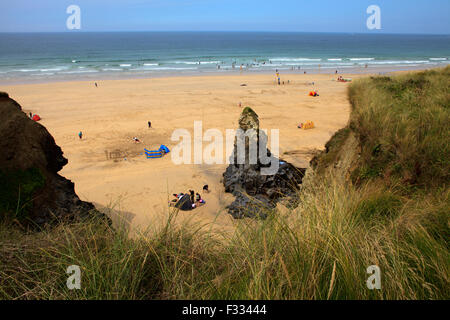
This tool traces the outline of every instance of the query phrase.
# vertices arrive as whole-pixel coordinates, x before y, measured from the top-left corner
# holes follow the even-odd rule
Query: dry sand
[[[21,104],[24,110],[39,114],[42,118],[41,124],[45,126],[54,137],[69,162],[60,173],[74,182],[77,194],[84,200],[92,202],[99,208],[111,208],[116,220],[118,215],[133,225],[145,228],[166,220],[169,213],[167,204],[173,193],[186,192],[191,188],[199,192],[204,184],[209,184],[212,193],[203,195],[207,205],[190,212],[180,212],[178,216],[224,228],[234,225],[232,219],[223,208],[234,198],[225,192],[221,180],[226,165],[173,165],[170,154],[161,159],[147,159],[142,155],[144,146],[153,150],[163,143],[170,148],[178,143],[170,141],[174,129],[184,128],[192,132],[194,120],[203,121],[203,131],[215,127],[225,133],[225,129],[236,129],[239,115],[244,106],[251,106],[259,114],[261,129],[280,129],[280,157],[298,166],[307,166],[313,150],[322,149],[333,133],[347,124],[350,108],[346,93],[347,84],[335,81],[336,75],[282,75],[282,81],[290,80],[290,84],[276,85],[275,76],[265,74],[245,75],[175,77],[148,79],[99,81],[97,89],[92,81],[68,82],[8,86],[0,88]],[[316,128],[311,130],[299,130],[297,124],[308,120],[314,121]],[[318,90],[320,97],[309,97],[308,92],[313,89]],[[131,139],[137,137],[144,143],[136,145]],[[81,141],[77,135],[80,129],[84,135]],[[152,122],[153,129],[147,127],[147,120]],[[354,74],[343,77],[359,77]]]

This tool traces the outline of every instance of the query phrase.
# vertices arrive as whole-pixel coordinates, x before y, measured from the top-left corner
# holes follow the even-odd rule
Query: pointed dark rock
[[[265,218],[268,211],[275,208],[278,201],[282,199],[288,200],[284,203],[296,203],[295,199],[304,175],[306,169],[300,168],[296,168],[291,164],[272,156],[270,151],[267,147],[267,137],[264,131],[260,130],[258,116],[251,108],[245,107],[239,119],[239,128],[244,135],[246,141],[242,144],[245,146],[245,161],[238,162],[238,139],[244,139],[238,137],[238,133],[235,138],[233,154],[231,155],[230,164],[223,175],[223,182],[225,187],[225,191],[231,193],[236,197],[235,200],[228,208],[229,213],[236,219],[245,217],[260,218]],[[279,161],[279,169],[274,175],[265,175],[261,174],[261,169],[265,167],[270,167],[270,163],[265,165],[258,153],[256,163],[250,161],[250,149],[252,144],[257,146],[258,150],[266,150],[267,154],[271,161]]]

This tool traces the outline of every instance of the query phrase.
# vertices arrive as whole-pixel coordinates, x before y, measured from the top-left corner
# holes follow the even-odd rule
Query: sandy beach
[[[42,118],[41,122],[54,137],[69,162],[60,173],[75,183],[75,190],[82,200],[93,202],[99,209],[112,212],[115,222],[120,220],[129,222],[132,227],[146,228],[156,226],[169,215],[168,203],[173,193],[186,192],[190,189],[200,192],[203,185],[208,184],[212,192],[202,195],[207,204],[190,212],[179,212],[179,217],[226,228],[233,225],[233,220],[223,208],[234,199],[231,195],[225,194],[221,179],[227,165],[200,165],[188,164],[176,165],[172,162],[170,154],[160,159],[146,159],[143,148],[156,149],[162,144],[172,148],[177,142],[171,141],[172,131],[183,128],[193,133],[194,121],[203,121],[203,131],[214,128],[223,132],[227,129],[236,129],[238,118],[243,107],[249,106],[258,112],[262,129],[280,129],[280,157],[300,167],[307,167],[313,151],[322,149],[334,132],[345,126],[348,120],[350,107],[346,92],[348,84],[337,82],[335,75],[308,75],[292,74],[281,76],[286,85],[276,85],[275,75],[266,74],[240,75],[227,75],[98,81],[98,87],[91,81],[67,82],[5,86],[1,88],[22,105],[24,111],[39,114]],[[317,126],[311,130],[299,130],[296,125],[309,120]],[[307,95],[314,88],[321,96],[313,98]],[[132,137],[138,137],[142,143],[133,143]],[[78,139],[78,131],[83,131],[83,140]],[[362,75],[342,75],[346,77],[355,78]],[[152,129],[148,128],[147,121],[151,121]]]

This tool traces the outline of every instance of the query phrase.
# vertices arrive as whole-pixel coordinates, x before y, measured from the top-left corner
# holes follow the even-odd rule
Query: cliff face
[[[91,203],[81,201],[74,191],[74,184],[57,173],[69,162],[64,158],[61,148],[57,146],[53,138],[45,127],[30,119],[22,110],[20,105],[5,93],[0,93],[0,112],[1,116],[0,127],[0,218],[16,218],[22,221],[30,221],[38,225],[54,222],[56,220],[73,220],[78,217],[84,217],[90,214],[101,215]]]

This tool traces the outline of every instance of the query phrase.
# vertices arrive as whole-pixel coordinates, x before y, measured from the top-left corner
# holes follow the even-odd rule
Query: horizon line
[[[354,34],[371,35],[369,34],[378,35],[427,35],[434,36],[438,35],[443,36],[449,36],[450,33],[412,33],[390,32],[370,31],[372,32],[350,32],[344,31],[340,32],[330,31],[294,31],[250,30],[107,30],[109,31],[101,30],[103,31],[90,30],[86,31],[82,30],[65,30],[63,31],[0,31],[0,34],[24,34],[31,33],[29,34],[46,33],[61,33],[59,34],[68,33],[142,33],[146,32],[159,33],[183,33],[181,32],[190,33],[299,33],[330,34]]]

